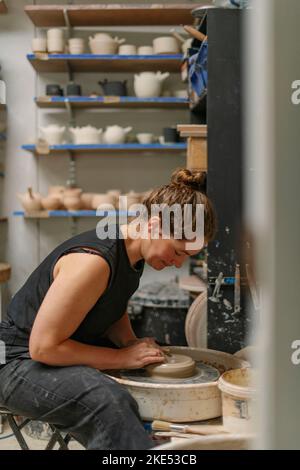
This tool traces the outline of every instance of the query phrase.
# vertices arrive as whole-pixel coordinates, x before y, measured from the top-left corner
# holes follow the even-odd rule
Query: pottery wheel
[[[151,377],[146,369],[130,370],[121,370],[120,373],[121,378],[129,380],[136,382],[143,382],[155,384],[164,384],[162,383],[171,384],[198,384],[217,381],[220,376],[220,372],[214,367],[201,362],[196,361],[195,364],[194,374],[190,377],[183,378],[177,379],[173,378]]]
[[[168,356],[166,356],[165,362],[160,364],[153,364],[146,367],[149,376],[153,378],[162,379],[168,378],[177,379],[185,378],[193,376],[195,372],[195,361],[190,357],[185,355],[177,354],[171,354]]]

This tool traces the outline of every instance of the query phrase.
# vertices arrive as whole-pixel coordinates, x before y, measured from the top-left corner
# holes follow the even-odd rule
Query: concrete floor
[[[3,437],[12,433],[10,428],[7,423],[4,423],[4,427],[3,432],[0,436],[0,450],[21,450],[19,445],[17,441],[14,436],[3,439]],[[34,439],[30,437],[23,431],[23,435],[31,451],[32,450],[42,450],[47,446],[47,441],[38,439]],[[83,450],[84,448],[76,441],[72,440],[69,445],[70,450]],[[57,444],[55,448],[57,448]]]

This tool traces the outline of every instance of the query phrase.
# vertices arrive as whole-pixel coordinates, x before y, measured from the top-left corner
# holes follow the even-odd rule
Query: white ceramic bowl
[[[146,145],[147,144],[151,144],[153,141],[154,137],[152,133],[138,133],[137,136],[136,136],[139,143],[142,144]]]

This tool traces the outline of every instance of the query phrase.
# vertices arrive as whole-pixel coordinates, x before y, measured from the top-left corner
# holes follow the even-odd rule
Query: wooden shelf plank
[[[132,212],[122,211],[105,211],[104,215],[98,213],[94,210],[78,210],[74,211],[60,210],[56,210],[54,211],[37,211],[29,213],[22,211],[14,211],[13,214],[15,216],[34,219],[62,218],[66,218],[75,217],[77,218],[82,217],[117,217],[133,216],[136,214]]]
[[[8,10],[7,11],[7,7],[6,4],[4,0],[0,0],[0,14],[6,14]]]
[[[85,54],[74,55],[70,54],[29,54],[26,56],[36,71],[40,73],[67,73],[69,69],[73,72],[79,72],[83,73],[90,72],[108,72],[112,73],[116,72],[125,73],[130,72],[155,71],[159,70],[163,72],[167,71],[180,73],[180,67],[183,56],[181,54],[165,55],[150,55],[146,56],[138,55],[107,55]]]
[[[197,5],[189,3],[177,4],[127,4],[123,5],[117,4],[66,5],[31,5],[25,6],[25,11],[35,26],[40,27],[66,26],[63,12],[66,8],[71,26],[75,27],[90,26],[130,26],[135,25],[139,26],[154,25],[173,25],[188,24],[192,22],[191,10],[198,6],[211,4],[211,0],[197,2]]]
[[[90,97],[86,96],[74,97],[48,96],[42,96],[34,98],[38,107],[43,108],[65,108],[67,102],[70,103],[72,107],[77,108],[143,108],[187,109],[189,101],[185,98],[167,97],[143,98],[120,96],[106,96]]]
[[[91,145],[80,145],[68,144],[52,146],[49,146],[49,154],[45,155],[60,154],[69,152],[73,152],[79,155],[83,155],[85,153],[92,153],[96,154],[133,152],[136,153],[156,153],[167,152],[171,153],[176,152],[184,152],[187,147],[186,143],[166,144],[162,145],[157,143],[157,144],[142,145],[135,143],[126,143],[128,144],[107,145],[103,144]],[[35,154],[38,154],[36,145],[30,144],[22,145],[22,149]]]

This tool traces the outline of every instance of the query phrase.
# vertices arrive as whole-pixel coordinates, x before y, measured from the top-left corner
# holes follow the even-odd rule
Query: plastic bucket
[[[230,432],[237,433],[251,433],[255,431],[254,420],[256,391],[253,385],[254,375],[254,370],[250,368],[244,368],[227,371],[223,373],[218,382],[218,386],[222,395],[222,404],[223,424],[225,429]]]

